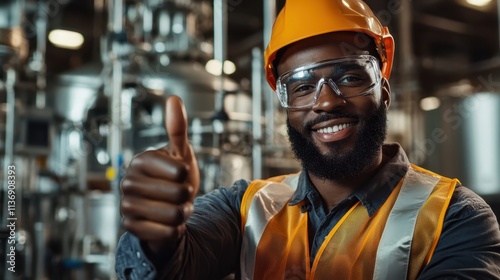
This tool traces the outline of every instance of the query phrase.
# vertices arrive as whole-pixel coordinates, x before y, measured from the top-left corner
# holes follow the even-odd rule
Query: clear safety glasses
[[[376,57],[369,55],[356,55],[321,62],[301,67],[287,72],[281,75],[277,81],[276,91],[279,99],[283,107],[289,109],[310,108],[316,103],[323,84],[328,84],[338,97],[347,98],[371,94],[373,90],[381,81],[381,73]]]

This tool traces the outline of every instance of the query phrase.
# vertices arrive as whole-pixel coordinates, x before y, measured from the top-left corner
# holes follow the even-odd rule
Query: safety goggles
[[[289,109],[310,108],[316,103],[323,84],[327,84],[339,97],[348,98],[365,95],[372,94],[374,88],[381,82],[381,73],[376,57],[369,55],[356,55],[320,62],[295,69],[282,74],[277,81],[276,91],[281,104],[284,108]]]

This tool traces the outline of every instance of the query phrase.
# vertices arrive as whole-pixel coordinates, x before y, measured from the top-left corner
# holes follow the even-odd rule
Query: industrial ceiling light
[[[488,5],[493,0],[466,0],[467,3],[475,6],[482,7]]]
[[[205,68],[208,73],[218,76],[221,75],[222,70],[221,63],[217,60],[211,59],[206,63]],[[234,63],[228,60],[225,60],[223,70],[225,74],[229,75],[235,72],[236,71],[236,67]]]
[[[439,98],[435,97],[427,97],[422,99],[421,98],[420,105],[421,109],[425,111],[429,111],[434,110],[440,107],[441,103]]]
[[[54,45],[60,48],[70,49],[75,50],[81,48],[84,42],[84,38],[83,35],[77,32],[66,30],[59,29],[55,29],[50,32],[48,36],[49,41]]]
[[[231,61],[227,60],[224,62],[224,66],[223,69],[224,73],[228,75],[232,74],[236,71],[236,67],[234,63]]]

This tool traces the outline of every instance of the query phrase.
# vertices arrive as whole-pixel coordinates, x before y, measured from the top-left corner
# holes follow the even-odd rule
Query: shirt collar
[[[370,216],[378,210],[385,201],[407,171],[410,164],[406,154],[400,145],[396,143],[382,145],[382,152],[385,157],[389,160],[366,185],[361,187],[356,191],[344,200],[355,198],[360,201],[367,210]],[[297,188],[288,205],[295,205],[307,199],[309,203],[314,205],[321,203],[321,199],[314,199],[320,196],[309,178],[305,169],[300,175]]]

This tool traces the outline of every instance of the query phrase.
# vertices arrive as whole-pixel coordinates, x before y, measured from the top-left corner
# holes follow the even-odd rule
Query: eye
[[[314,90],[315,86],[310,84],[301,84],[303,85],[299,85],[295,87],[294,86],[292,93],[303,94],[309,93],[310,92]]]
[[[354,87],[363,85],[364,84],[367,82],[367,78],[363,77],[363,76],[351,74],[348,74],[341,77],[337,80],[337,85],[340,86]]]
[[[316,85],[310,84],[299,84],[299,85],[292,87],[289,88],[291,89],[289,92],[290,94],[290,98],[298,98],[308,96],[312,93],[313,93],[316,87]]]

